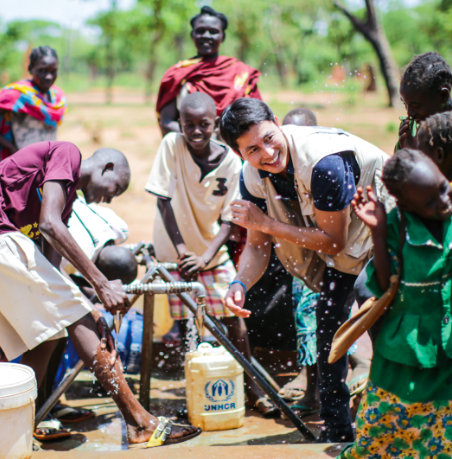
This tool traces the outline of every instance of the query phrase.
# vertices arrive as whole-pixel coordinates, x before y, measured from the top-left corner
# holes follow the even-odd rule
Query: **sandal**
[[[313,408],[305,405],[301,405],[295,404],[294,405],[290,405],[291,410],[301,419],[305,417],[320,413],[320,408]]]
[[[90,418],[94,416],[94,412],[91,410],[79,408],[75,408],[59,404],[57,404],[51,411],[51,413],[55,418],[63,423],[73,423],[83,421]]]
[[[47,441],[65,438],[72,436],[69,430],[62,427],[59,420],[48,417],[37,426],[33,434],[35,439],[41,441]]]
[[[168,438],[172,431],[172,426],[183,426],[182,424],[178,424],[174,423],[169,419],[162,416],[158,417],[159,423],[157,427],[148,442],[140,443],[132,445],[129,445],[129,449],[143,449],[169,445],[181,443],[192,439],[198,436],[202,433],[202,429],[200,427],[193,433],[179,438],[169,439]]]
[[[356,396],[357,395],[363,392],[367,385],[369,376],[368,374],[364,374],[357,377],[348,383],[347,384],[348,387],[350,392],[350,397]]]
[[[262,416],[267,419],[280,417],[281,413],[280,409],[267,397],[266,396],[259,398],[256,402],[254,406],[262,415]]]
[[[282,400],[289,401],[295,401],[299,400],[304,397],[305,393],[305,390],[301,388],[297,387],[288,387],[288,383],[287,385],[281,388],[279,392],[280,397],[284,399]]]

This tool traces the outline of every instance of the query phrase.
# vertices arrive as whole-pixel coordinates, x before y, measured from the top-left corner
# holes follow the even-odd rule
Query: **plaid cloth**
[[[201,271],[198,276],[198,281],[202,283],[206,289],[206,305],[208,314],[217,318],[232,317],[235,315],[225,306],[224,299],[229,288],[229,284],[233,281],[236,275],[236,271],[232,262],[229,259],[228,261],[210,270]],[[182,303],[180,299],[176,295],[170,294],[168,297],[170,308],[171,317],[175,320],[187,319],[189,311]],[[179,271],[172,271],[171,274],[177,281],[182,281]]]

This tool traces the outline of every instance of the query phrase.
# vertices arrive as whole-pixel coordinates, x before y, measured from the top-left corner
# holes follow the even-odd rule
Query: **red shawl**
[[[162,78],[157,101],[157,114],[166,105],[178,96],[183,85],[187,84],[188,93],[199,92],[206,93],[214,99],[217,109],[217,115],[221,114],[226,107],[240,97],[246,97],[262,99],[256,85],[260,75],[259,71],[243,63],[232,57],[220,56],[216,58],[204,59],[198,58],[182,61],[168,69]]]

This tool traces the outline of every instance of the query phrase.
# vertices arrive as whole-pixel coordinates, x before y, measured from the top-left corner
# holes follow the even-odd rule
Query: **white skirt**
[[[42,254],[32,240],[18,231],[0,235],[0,346],[10,361],[47,340],[61,338],[67,336],[66,328],[90,312],[92,308],[79,289],[73,282],[58,271]]]

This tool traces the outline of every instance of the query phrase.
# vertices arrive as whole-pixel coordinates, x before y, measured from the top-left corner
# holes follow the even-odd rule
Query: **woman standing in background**
[[[158,95],[157,108],[159,123],[163,136],[170,132],[182,132],[178,123],[179,115],[179,108],[183,98],[188,94],[194,92],[204,92],[214,99],[218,117],[226,107],[240,97],[248,97],[261,99],[257,86],[260,72],[233,57],[219,56],[219,49],[225,38],[225,32],[228,26],[228,20],[225,15],[208,6],[204,6],[199,13],[192,18],[190,22],[192,28],[191,37],[197,49],[197,55],[193,58],[178,63],[167,70],[162,79]]]
[[[28,69],[32,77],[31,79],[23,80],[8,85],[0,91],[0,159],[2,160],[13,154],[18,150],[30,144],[42,141],[52,141],[57,139],[57,129],[67,109],[67,102],[64,92],[58,87],[54,85],[58,75],[59,62],[56,51],[48,46],[40,46],[32,50]]]

